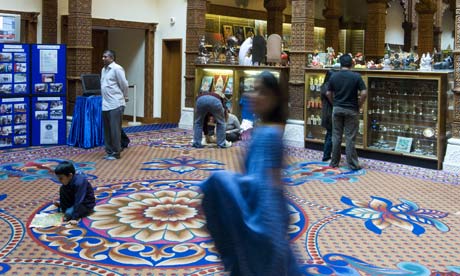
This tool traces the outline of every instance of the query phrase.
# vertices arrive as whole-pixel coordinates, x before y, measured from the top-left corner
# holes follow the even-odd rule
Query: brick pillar
[[[57,27],[58,5],[58,0],[42,0],[42,43],[47,44],[53,44],[57,43]]]
[[[365,56],[367,60],[374,59],[380,59],[384,56],[385,48],[385,41],[386,19],[386,14],[387,4],[388,0],[367,0],[368,16],[365,35]]]
[[[267,12],[267,33],[268,35],[273,34],[277,34],[281,36],[282,36],[283,30],[283,12],[287,5],[287,4],[286,0],[265,0],[264,3],[264,7],[266,8]]]
[[[452,133],[454,138],[460,139],[460,0],[456,0],[455,26],[454,57],[454,90],[453,88],[454,96],[454,120],[452,124]]]
[[[402,23],[402,27],[404,31],[404,42],[403,51],[407,52],[411,52],[410,51],[412,47],[412,37],[413,23],[411,22],[405,21]]]
[[[420,55],[427,52],[432,52],[434,47],[433,40],[434,42],[434,14],[437,9],[437,4],[435,0],[421,0],[416,4],[415,9],[418,14],[419,21],[418,24],[418,52]]]
[[[68,113],[69,115],[73,114],[73,109],[75,104],[76,96],[82,94],[82,90],[80,78],[81,74],[91,73],[92,51],[92,23],[91,10],[92,0],[69,0],[68,33],[67,60],[68,84],[67,99]]]
[[[290,68],[289,91],[290,112],[289,117],[291,119],[304,120],[304,104],[305,106],[304,93],[305,86],[304,79],[304,71],[307,61],[307,56],[309,53],[313,53],[314,49],[313,32],[314,34],[314,22],[315,0],[292,0],[292,20],[291,18],[292,27],[290,59],[291,61]]]
[[[324,10],[323,9],[323,14],[326,19],[326,24],[325,45],[327,47],[331,47],[337,52],[339,49],[339,20],[342,14],[341,0],[333,0],[329,1],[326,1],[326,6]]]
[[[206,4],[206,0],[187,0],[187,22],[186,45],[186,70],[185,74],[186,86],[186,90],[185,107],[194,107],[195,69],[195,61],[198,55],[198,50],[199,40],[205,33],[205,24]]]

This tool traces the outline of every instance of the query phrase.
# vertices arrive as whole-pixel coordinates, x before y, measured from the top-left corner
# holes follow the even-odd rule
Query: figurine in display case
[[[431,71],[432,69],[431,67],[432,59],[430,55],[430,53],[426,53],[428,54],[423,54],[421,59],[420,66],[420,70],[423,71]]]
[[[205,36],[201,36],[203,37],[200,39],[199,47],[199,51],[198,56],[196,62],[198,64],[207,64],[211,55],[208,52],[205,45]]]
[[[401,68],[401,62],[400,57],[398,53],[397,52],[394,56],[394,58],[392,62],[394,70],[400,70]]]

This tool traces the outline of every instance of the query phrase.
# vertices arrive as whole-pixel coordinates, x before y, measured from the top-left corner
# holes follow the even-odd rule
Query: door
[[[90,71],[94,74],[100,74],[103,66],[102,56],[104,51],[108,49],[108,30],[94,29],[92,31],[92,44],[93,48],[92,53],[92,71]]]
[[[181,85],[182,81],[181,77],[182,67],[182,50],[181,39],[176,39],[174,40],[163,40],[162,51],[162,94],[161,121],[165,123],[179,123],[181,112]]]

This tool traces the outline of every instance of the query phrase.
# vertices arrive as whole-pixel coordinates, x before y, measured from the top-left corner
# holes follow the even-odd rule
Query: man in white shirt
[[[124,110],[128,96],[128,82],[126,79],[124,69],[115,62],[115,53],[111,50],[106,50],[103,54],[104,69],[102,67],[101,78],[102,112],[102,116],[104,129],[104,136],[105,148],[107,155],[103,158],[109,160],[119,159],[122,148],[122,119]]]

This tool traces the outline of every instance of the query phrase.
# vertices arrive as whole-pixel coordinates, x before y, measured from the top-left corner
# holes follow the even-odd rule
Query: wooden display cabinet
[[[450,134],[448,130],[449,121],[447,100],[448,78],[451,77],[452,71],[433,71],[429,72],[411,71],[356,70],[362,77],[366,84],[368,92],[368,97],[362,112],[360,122],[360,131],[361,137],[357,139],[357,147],[365,151],[426,161],[435,164],[432,166],[441,169],[446,147],[446,141]],[[313,108],[309,101],[319,96],[319,92],[311,90],[311,80],[317,78],[324,77],[327,71],[326,69],[306,69],[305,78],[306,82],[305,95],[305,137],[306,145],[311,142],[318,143],[323,143],[325,131],[320,125],[311,123],[312,116],[321,116],[321,107]],[[392,161],[399,162],[394,157]],[[416,161],[411,163],[417,165]]]
[[[215,84],[219,81],[220,75],[225,81],[224,93],[227,99],[227,107],[231,108],[233,114],[235,114],[241,121],[241,110],[240,101],[244,93],[253,91],[253,84],[255,77],[263,71],[268,71],[274,74],[279,80],[282,91],[288,92],[288,67],[262,66],[244,66],[220,64],[201,64],[196,65],[195,78],[195,98],[203,91],[202,87],[206,85],[207,80],[213,80],[209,88],[209,91],[215,91]]]

